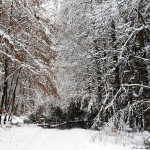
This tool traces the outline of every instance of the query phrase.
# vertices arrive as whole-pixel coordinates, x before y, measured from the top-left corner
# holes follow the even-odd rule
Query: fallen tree
[[[76,121],[68,121],[61,123],[57,124],[50,122],[52,123],[47,123],[43,124],[45,123],[41,124],[38,124],[38,126],[40,126],[44,128],[53,128],[66,129],[77,128],[81,128],[86,129],[91,127],[93,123],[92,121],[87,121],[89,120],[83,121],[84,120],[80,120]]]

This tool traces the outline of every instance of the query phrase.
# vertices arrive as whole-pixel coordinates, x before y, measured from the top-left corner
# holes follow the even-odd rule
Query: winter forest
[[[92,129],[95,133],[109,129],[112,135],[119,132],[117,131],[136,133],[144,132],[148,134],[150,131],[150,0],[0,0],[0,126],[2,128],[12,125],[19,125],[13,122],[14,117],[20,118],[24,116],[24,124],[39,124],[51,128],[65,129],[80,128],[88,130]],[[150,133],[145,140],[146,145],[150,148]],[[95,150],[91,148],[84,150]],[[80,148],[75,150],[81,150]]]

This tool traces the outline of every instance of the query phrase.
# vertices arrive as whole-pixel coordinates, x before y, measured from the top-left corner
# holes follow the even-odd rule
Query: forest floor
[[[143,139],[149,137],[150,135],[148,132],[140,133],[132,133],[128,134],[118,133],[113,132],[110,134],[111,133],[105,131],[101,132],[91,130],[77,129],[66,130],[52,129],[44,129],[35,125],[10,126],[6,126],[0,127],[0,149],[3,150],[57,150],[134,150],[132,149],[144,150]]]

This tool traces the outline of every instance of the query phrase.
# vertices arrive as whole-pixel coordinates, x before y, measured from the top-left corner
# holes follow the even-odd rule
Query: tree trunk
[[[2,0],[0,0],[0,22],[1,24],[2,15],[1,17],[2,13]]]
[[[2,96],[0,110],[1,108],[0,115],[0,125],[1,123],[2,115],[2,111],[5,104],[5,111],[7,108],[7,96],[8,82],[8,78],[7,80],[8,74],[8,59],[6,55],[4,58],[4,78],[3,91],[3,95]]]
[[[9,121],[14,111],[14,106],[15,108],[14,104],[15,105],[16,91],[19,79],[22,67],[21,69],[20,67],[18,76],[16,80],[16,85],[15,85],[12,97],[12,101],[14,101],[12,103],[11,112],[9,116],[9,120],[8,118]]]

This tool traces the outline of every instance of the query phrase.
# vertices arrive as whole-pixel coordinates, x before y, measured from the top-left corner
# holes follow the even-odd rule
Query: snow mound
[[[24,119],[20,117],[14,116],[13,115],[11,123],[14,124],[23,124],[23,121]]]

